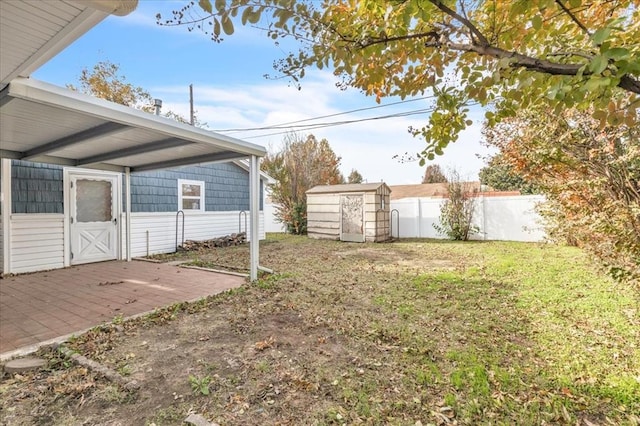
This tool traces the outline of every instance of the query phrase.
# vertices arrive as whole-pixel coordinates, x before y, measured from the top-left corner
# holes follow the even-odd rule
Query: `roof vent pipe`
[[[160,111],[162,107],[162,101],[163,100],[155,98],[157,99],[154,99],[155,115],[160,115]]]
[[[100,11],[119,16],[124,16],[129,14],[135,10],[138,4],[138,0],[76,0],[76,2]]]

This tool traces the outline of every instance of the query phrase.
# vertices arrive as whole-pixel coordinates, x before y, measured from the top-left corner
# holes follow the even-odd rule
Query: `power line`
[[[302,126],[293,126],[289,127],[285,131],[270,133],[259,135],[243,137],[243,139],[250,139],[259,138],[288,133],[295,129],[299,129],[301,127],[305,127],[300,130],[312,130],[329,127],[352,124],[361,122],[394,118],[409,116],[424,113],[429,113],[434,111],[434,109],[421,109],[383,116],[378,116],[359,119],[334,122],[320,123],[313,124]]]
[[[302,128],[301,130],[311,130],[342,125],[345,125],[369,121],[410,116],[425,113],[431,113],[435,111],[435,108],[428,108],[424,109],[413,110],[397,113],[381,116],[370,117],[359,119],[339,121],[335,122],[317,123],[312,124],[286,127],[285,131],[252,136],[243,137],[243,139],[252,139],[265,137],[289,133],[291,130]],[[467,106],[474,106],[479,104],[479,102],[468,103]]]
[[[400,101],[382,105],[378,105],[341,112],[327,115],[314,117],[305,119],[287,122],[268,126],[251,128],[212,129],[212,131],[220,133],[226,133],[239,132],[277,129],[288,128],[286,126],[293,124],[301,123],[309,121],[313,121],[326,118],[330,118],[338,116],[371,110],[381,108],[429,99],[435,98],[435,96],[433,95]]]
[[[303,124],[286,126],[269,126],[258,130],[275,130],[284,129],[291,130],[296,129],[305,130],[311,128],[317,128],[345,124],[349,124],[357,122],[388,118],[401,117],[408,115],[414,115],[423,112],[433,112],[433,109],[421,109],[417,110],[413,110],[402,112],[381,116],[377,116],[358,119],[318,123]]]

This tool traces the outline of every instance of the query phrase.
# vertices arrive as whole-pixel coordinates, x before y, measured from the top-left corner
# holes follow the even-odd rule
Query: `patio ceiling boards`
[[[28,78],[16,78],[0,92],[0,157],[50,163],[71,166],[124,172],[128,166],[132,172],[174,167],[191,164],[237,160],[255,156],[261,157],[267,155],[264,147],[197,128],[165,118]]]
[[[0,89],[17,76],[27,76],[101,21],[110,14],[121,16],[127,15],[136,8],[138,0],[89,0],[7,1],[2,0],[0,4],[0,50],[2,57],[0,64]]]

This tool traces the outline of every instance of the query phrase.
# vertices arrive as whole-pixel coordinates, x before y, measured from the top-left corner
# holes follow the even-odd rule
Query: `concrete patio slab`
[[[120,315],[125,318],[151,311],[157,308],[179,302],[195,300],[241,286],[246,281],[242,277],[200,270],[182,268],[166,264],[137,261],[113,261],[75,266],[63,269],[6,277],[0,280],[0,361],[17,354],[30,352],[40,345],[59,340],[111,320]]]

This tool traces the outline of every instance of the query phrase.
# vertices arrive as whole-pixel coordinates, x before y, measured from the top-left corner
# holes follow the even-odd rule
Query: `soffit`
[[[27,76],[70,44],[106,17],[109,13],[86,6],[87,2],[76,2],[61,0],[49,1],[0,1],[0,89],[14,78],[20,76]]]
[[[162,117],[31,79],[17,78],[0,92],[0,154],[4,158],[11,158],[81,167],[122,171],[127,167],[134,171],[168,168],[183,165],[244,159],[252,155],[265,156],[267,151],[261,146],[184,124]]]

